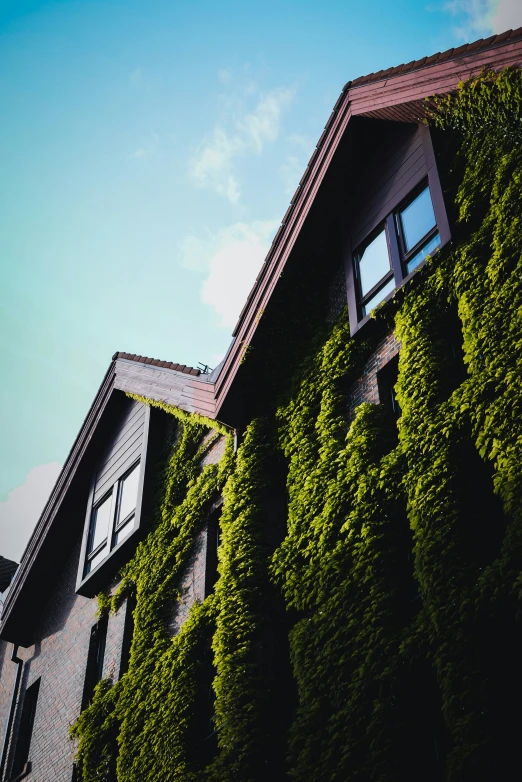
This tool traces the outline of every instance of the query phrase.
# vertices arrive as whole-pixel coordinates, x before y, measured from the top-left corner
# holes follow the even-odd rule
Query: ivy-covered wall
[[[451,244],[424,265],[411,282],[374,315],[383,329],[393,328],[401,344],[397,390],[402,415],[397,422],[385,405],[361,404],[348,428],[347,390],[383,332],[351,339],[346,314],[312,348],[289,388],[281,389],[281,405],[262,419],[252,420],[235,455],[230,437],[222,464],[200,468],[202,438],[211,423],[171,410],[177,445],[165,461],[153,528],[125,569],[117,595],[99,601],[103,612],[132,592],[136,602],[135,629],[128,672],[116,683],[100,682],[92,703],[74,726],[81,779],[125,782],[214,780],[243,782],[284,779],[347,782],[466,781],[511,779],[518,762],[522,687],[521,644],[522,549],[522,75],[518,70],[483,75],[437,103],[429,118],[442,153],[448,196],[459,213]],[[214,592],[194,608],[177,636],[169,638],[165,618],[177,596],[196,533],[204,526],[211,502],[223,494],[218,580]]]

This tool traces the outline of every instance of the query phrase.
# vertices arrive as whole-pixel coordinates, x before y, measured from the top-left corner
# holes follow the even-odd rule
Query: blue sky
[[[410,0],[352,2],[267,0],[263,2],[157,0],[28,2],[3,0],[0,4],[1,177],[0,182],[0,349],[1,353],[0,554],[18,558],[116,349],[194,365],[201,361],[214,366],[224,353],[237,315],[337,97],[346,80],[522,24],[522,13],[516,0],[458,0],[426,3]]]

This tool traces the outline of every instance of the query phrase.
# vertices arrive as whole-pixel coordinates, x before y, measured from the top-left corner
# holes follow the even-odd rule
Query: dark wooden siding
[[[114,432],[107,447],[99,460],[96,472],[94,498],[95,504],[123,473],[139,458],[142,448],[145,423],[145,405],[129,399],[124,409],[122,416],[116,425]]]
[[[351,243],[353,250],[371,233],[427,174],[427,164],[419,128],[415,125],[397,125],[396,129],[386,134],[379,143],[372,155],[368,159],[361,176],[354,185],[356,192],[351,194],[352,209],[349,218]]]

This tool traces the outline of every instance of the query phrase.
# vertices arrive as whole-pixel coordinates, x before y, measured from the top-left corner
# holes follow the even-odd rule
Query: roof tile
[[[123,352],[115,352],[112,358],[113,360],[122,359],[133,361],[144,364],[170,369],[192,375],[199,376],[200,374],[200,370],[196,368],[190,367],[176,363],[151,358]]]
[[[471,51],[475,52],[478,50],[510,40],[518,39],[522,37],[522,27],[513,30],[509,30],[500,34],[491,36],[485,39],[480,39],[471,43],[464,44],[456,48],[452,48],[440,53],[440,52],[424,58],[363,76],[358,77],[347,83],[345,89],[359,86],[384,79],[389,76],[394,76],[400,73],[408,72],[459,56]]]
[[[480,49],[484,44],[484,39],[478,39],[478,40],[468,44],[468,48],[467,51],[475,51],[476,49]]]
[[[436,53],[427,57],[424,64],[425,66],[430,65],[434,63],[439,60],[440,55],[440,51]]]
[[[452,58],[455,50],[456,49],[452,48],[445,51],[440,54],[438,62],[444,61]]]
[[[458,55],[463,53],[469,49],[469,44],[464,44],[459,47],[455,48],[452,53],[452,56],[458,56]]]

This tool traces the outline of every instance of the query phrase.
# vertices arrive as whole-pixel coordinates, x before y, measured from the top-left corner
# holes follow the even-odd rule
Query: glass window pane
[[[131,533],[134,528],[135,516],[132,516],[130,520],[117,531],[114,538],[114,544],[115,546],[127,537]]]
[[[358,260],[362,295],[365,296],[390,270],[390,262],[387,245],[385,230],[383,229],[363,251]]]
[[[129,514],[135,510],[137,498],[140,471],[139,469],[140,465],[138,463],[122,482],[120,493],[120,504],[118,518],[118,522],[124,520]]]
[[[381,288],[378,293],[373,296],[363,307],[363,316],[367,314],[381,302],[390,292],[394,290],[395,286],[395,282],[393,278],[389,282]]]
[[[107,537],[110,519],[112,498],[112,493],[101,503],[93,511],[89,550],[90,552],[96,549]]]
[[[87,573],[91,572],[106,556],[108,552],[108,548],[106,544],[92,559],[88,560],[86,570]]]
[[[435,227],[436,223],[429,187],[426,187],[405,209],[400,212],[400,216],[406,251],[409,252],[431,229]]]
[[[407,274],[411,273],[428,255],[433,253],[440,245],[440,237],[438,233],[423,246],[421,250],[410,259],[407,264]]]

